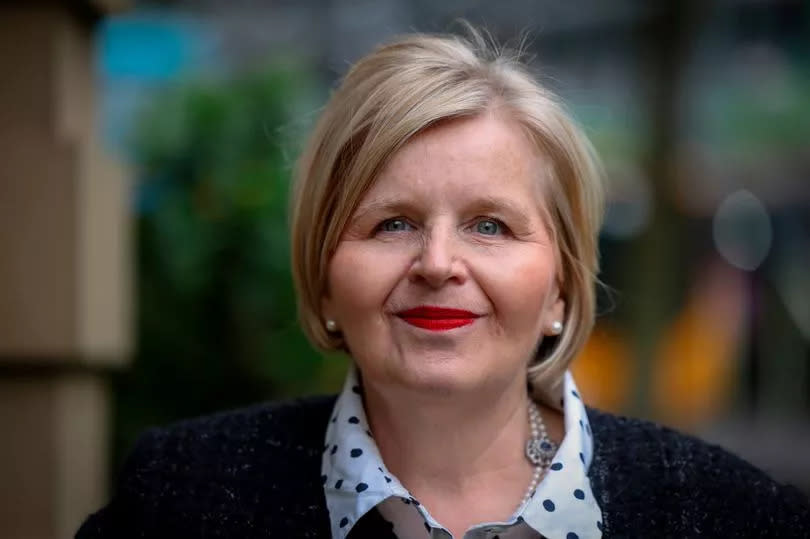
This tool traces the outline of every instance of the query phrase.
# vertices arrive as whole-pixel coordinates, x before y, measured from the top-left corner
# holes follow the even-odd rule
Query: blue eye
[[[410,229],[410,225],[403,219],[397,219],[390,219],[383,222],[378,226],[379,230],[386,232],[401,232]]]
[[[484,219],[476,223],[476,231],[481,234],[486,235],[496,235],[502,232],[502,225],[498,221],[491,219]]]

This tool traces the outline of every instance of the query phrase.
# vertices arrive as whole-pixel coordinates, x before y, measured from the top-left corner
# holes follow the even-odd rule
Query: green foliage
[[[133,146],[138,178],[136,193],[137,246],[137,346],[133,365],[116,379],[117,461],[144,427],[266,399],[337,389],[346,361],[325,360],[311,348],[298,328],[289,261],[287,206],[292,163],[300,137],[292,126],[312,85],[299,72],[280,68],[219,84],[194,83],[163,97],[144,114]]]

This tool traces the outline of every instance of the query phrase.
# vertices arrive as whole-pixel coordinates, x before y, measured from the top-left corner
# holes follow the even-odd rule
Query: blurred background
[[[353,61],[393,35],[413,31],[460,31],[459,17],[489,30],[499,42],[525,47],[537,76],[564,98],[603,156],[609,174],[609,206],[601,237],[603,268],[597,329],[573,370],[587,403],[612,411],[656,420],[725,446],[777,477],[810,491],[810,2],[782,0],[646,1],[638,0],[502,1],[350,0],[198,0],[157,2],[80,0],[65,2],[4,2],[0,9],[0,433],[0,529],[4,538],[68,538],[87,514],[105,503],[121,461],[143,428],[259,401],[338,391],[348,364],[343,356],[324,357],[312,350],[297,327],[288,253],[286,202],[291,171],[302,143],[335,83]]]

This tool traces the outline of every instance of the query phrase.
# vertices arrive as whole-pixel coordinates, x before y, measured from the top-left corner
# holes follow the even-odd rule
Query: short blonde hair
[[[410,35],[384,45],[357,62],[349,71],[327,104],[299,161],[292,196],[292,269],[299,302],[299,316],[304,332],[316,346],[327,351],[346,347],[340,336],[326,331],[321,312],[322,297],[327,293],[328,265],[350,216],[392,155],[418,133],[442,121],[480,115],[495,105],[522,126],[548,161],[547,174],[550,220],[558,256],[561,288],[566,307],[563,333],[545,342],[529,367],[529,380],[538,385],[558,384],[572,359],[580,352],[591,331],[595,316],[595,283],[598,270],[597,237],[603,210],[603,186],[601,168],[592,146],[553,93],[539,84],[520,63],[518,55],[493,48],[474,31],[470,40],[458,36]]]

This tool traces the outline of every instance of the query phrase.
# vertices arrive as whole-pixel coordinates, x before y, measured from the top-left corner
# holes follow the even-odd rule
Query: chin
[[[399,372],[397,377],[402,385],[417,391],[435,394],[450,395],[475,391],[479,391],[492,382],[492,377],[486,375],[473,367],[470,362],[458,357],[447,358],[449,357],[426,358],[422,357],[418,361],[408,362],[407,367]]]

